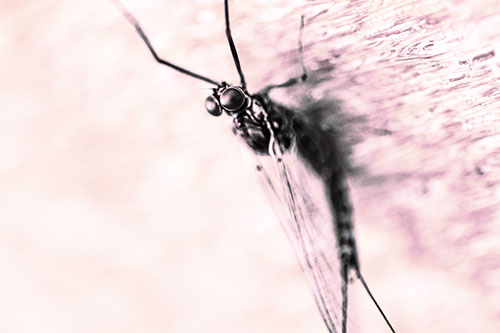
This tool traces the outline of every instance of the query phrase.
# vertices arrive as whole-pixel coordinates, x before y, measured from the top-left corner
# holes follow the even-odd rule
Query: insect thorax
[[[234,116],[233,123],[233,133],[241,138],[255,153],[263,155],[268,155],[271,148],[271,142],[278,145],[281,151],[285,152],[292,146],[295,136],[291,122],[291,119],[287,119],[284,113],[284,107],[279,106],[272,102],[267,96],[260,94],[255,94],[251,96],[251,102],[248,108]]]

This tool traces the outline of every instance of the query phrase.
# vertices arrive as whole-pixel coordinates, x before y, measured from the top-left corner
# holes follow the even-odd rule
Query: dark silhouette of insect
[[[316,302],[329,332],[347,332],[348,285],[350,272],[354,272],[373,301],[391,331],[396,333],[370,291],[360,271],[357,247],[353,230],[352,207],[350,200],[342,154],[337,144],[336,134],[302,113],[274,102],[268,95],[272,89],[290,87],[307,80],[308,76],[304,65],[302,51],[302,34],[304,26],[304,19],[302,15],[299,33],[299,54],[303,72],[300,77],[290,79],[282,84],[270,85],[254,95],[248,92],[245,79],[230,28],[228,0],[224,0],[226,35],[235,65],[240,78],[240,83],[236,85],[216,81],[183,68],[163,59],[158,55],[138,22],[129,11],[128,12],[118,0],[113,1],[136,30],[151,52],[156,62],[174,69],[184,74],[214,85],[213,93],[206,99],[205,106],[208,113],[217,117],[224,113],[233,119],[233,132],[259,157],[270,157],[274,164],[275,176],[271,175],[272,171],[259,164],[257,169],[261,174],[271,196],[285,207],[285,228],[294,245],[300,263],[312,287]],[[326,220],[322,215],[317,222],[312,221],[315,212],[310,209],[316,204],[313,196],[308,195],[301,178],[310,169],[323,183],[327,204],[332,213]],[[295,170],[298,160],[303,161],[306,166],[302,171]],[[336,299],[339,291],[341,295],[341,303]],[[322,245],[318,245],[320,238],[324,240]],[[326,233],[332,237],[325,237]]]

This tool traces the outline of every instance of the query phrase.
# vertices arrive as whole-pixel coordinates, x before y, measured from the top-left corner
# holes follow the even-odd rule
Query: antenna
[[[181,73],[206,82],[219,87],[222,85],[221,83],[201,75],[197,74],[163,59],[159,57],[148,38],[144,32],[141,26],[137,20],[124,6],[120,0],[110,0],[122,13],[127,20],[133,25],[140,36],[145,43],[155,59],[159,63],[166,66],[174,69]]]
[[[226,35],[231,51],[233,59],[239,75],[242,88],[246,91],[246,83],[237,52],[236,47],[233,40],[230,28],[229,13],[229,9],[228,0],[224,0],[225,15]]]

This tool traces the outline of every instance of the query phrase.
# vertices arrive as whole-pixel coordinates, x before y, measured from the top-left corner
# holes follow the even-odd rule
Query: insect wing
[[[258,156],[258,173],[259,179],[273,207],[288,238],[292,245],[296,256],[312,290],[318,307],[329,332],[341,332],[342,322],[342,298],[341,288],[342,284],[336,239],[332,222],[334,217],[330,205],[326,199],[324,184],[305,163],[301,161],[296,152],[292,150],[278,156]],[[347,332],[354,332],[352,322]]]

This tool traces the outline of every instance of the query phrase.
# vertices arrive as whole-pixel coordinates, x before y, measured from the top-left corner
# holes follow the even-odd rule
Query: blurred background
[[[131,26],[110,1],[3,1],[0,9],[0,332],[326,332],[290,247],[254,175],[254,164],[229,129],[229,121],[210,117],[203,108],[211,86],[158,65]],[[305,14],[304,49],[308,71],[322,73],[326,80],[275,96],[282,102],[294,104],[301,95],[339,100],[345,113],[363,119],[352,161],[364,171],[351,180],[362,271],[398,332],[500,332],[499,157],[500,8],[496,0],[466,1],[333,1],[230,1],[233,33],[251,92],[301,73],[296,50],[300,16]],[[137,16],[160,56],[216,80],[238,82],[224,33],[222,0],[142,1],[128,0],[124,4]],[[360,293],[354,320],[364,332],[387,332],[366,296]]]

